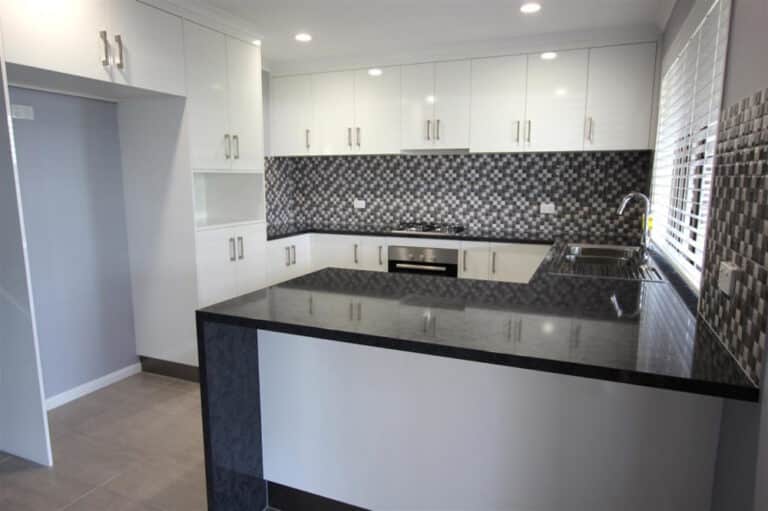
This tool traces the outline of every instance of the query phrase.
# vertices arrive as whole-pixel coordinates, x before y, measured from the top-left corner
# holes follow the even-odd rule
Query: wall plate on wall
[[[13,119],[26,120],[34,120],[34,108],[28,105],[12,104],[11,107],[11,114]]]

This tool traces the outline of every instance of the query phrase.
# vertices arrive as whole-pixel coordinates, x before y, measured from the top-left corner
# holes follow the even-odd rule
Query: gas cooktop
[[[457,234],[464,231],[464,226],[456,224],[439,223],[431,222],[401,222],[396,228],[391,231],[394,233],[408,233],[431,234],[439,235],[450,234]]]

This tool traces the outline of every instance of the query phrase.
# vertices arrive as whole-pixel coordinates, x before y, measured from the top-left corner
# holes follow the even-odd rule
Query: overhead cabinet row
[[[437,149],[468,149],[475,152],[495,152],[646,149],[650,147],[650,133],[655,75],[656,43],[640,44],[557,52],[549,55],[525,55],[409,65],[382,69],[372,74],[367,70],[275,77],[271,81],[271,121],[272,153],[278,156],[307,155],[396,153],[401,151]]]

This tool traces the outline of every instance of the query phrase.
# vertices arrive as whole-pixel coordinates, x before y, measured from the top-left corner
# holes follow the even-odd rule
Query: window
[[[712,175],[721,105],[730,14],[731,0],[717,0],[712,6],[673,63],[662,78],[656,148],[652,182],[653,225],[651,237],[655,244],[690,283],[698,288],[700,283],[704,254]]]

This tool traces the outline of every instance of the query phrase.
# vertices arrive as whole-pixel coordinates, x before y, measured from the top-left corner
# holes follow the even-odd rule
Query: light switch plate
[[[540,213],[543,214],[556,214],[556,207],[554,203],[541,203],[540,206]]]
[[[719,270],[718,281],[718,288],[724,293],[729,296],[733,294],[736,281],[741,271],[739,267],[735,263],[729,262],[721,262]]]
[[[366,203],[365,200],[357,199],[355,200],[354,201],[354,208],[357,209],[363,209],[366,207]]]
[[[32,106],[16,104],[11,104],[11,114],[13,119],[24,120],[34,120],[34,109]]]

